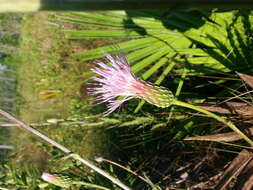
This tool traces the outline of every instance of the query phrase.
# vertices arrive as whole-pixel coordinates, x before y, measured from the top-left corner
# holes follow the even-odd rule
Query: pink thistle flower
[[[91,70],[100,76],[90,78],[97,83],[97,87],[89,88],[89,93],[98,96],[94,99],[100,103],[108,102],[107,103],[108,110],[104,113],[108,114],[111,113],[119,107],[125,102],[133,98],[137,98],[142,99],[150,103],[159,107],[169,107],[174,99],[172,92],[163,87],[159,87],[149,83],[136,77],[131,70],[127,60],[125,56],[121,54],[115,55],[111,55],[107,53],[104,53],[107,62],[111,64],[107,64],[101,61],[96,61],[97,66]],[[122,99],[118,99],[119,96]]]

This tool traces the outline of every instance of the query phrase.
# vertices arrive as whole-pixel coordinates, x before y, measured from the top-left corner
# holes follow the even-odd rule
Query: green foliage
[[[89,50],[82,51],[72,54],[74,58],[79,57],[83,62],[103,58],[102,50],[117,54],[118,49],[126,54],[131,65],[132,71],[142,78],[167,87],[174,92],[176,97],[183,98],[192,103],[201,103],[209,100],[209,97],[221,98],[240,93],[239,87],[242,83],[233,81],[235,77],[234,72],[252,73],[252,55],[253,50],[252,27],[253,18],[250,11],[242,10],[221,11],[217,10],[209,11],[195,11],[185,12],[177,10],[172,10],[168,12],[144,11],[140,12],[120,11],[110,11],[90,13],[69,13],[61,17],[65,21],[81,27],[76,30],[63,30],[71,40],[95,39],[104,40],[108,38],[117,38],[122,40],[116,44],[103,46]],[[141,150],[159,150],[156,154],[161,154],[160,150],[164,148],[164,144],[182,140],[187,135],[200,135],[204,133],[214,133],[217,122],[210,122],[208,118],[192,117],[184,110],[173,107],[164,111],[157,112],[156,108],[149,106],[142,107],[145,102],[141,101],[135,110],[136,113],[142,109],[145,113],[149,112],[153,116],[130,116],[125,113],[129,110],[123,106],[122,116],[112,115],[120,120],[113,129],[118,139],[120,147],[127,152],[133,166],[146,165],[142,162],[148,155]],[[129,102],[126,107],[133,108],[134,102]]]
[[[38,178],[39,172],[35,169],[37,168],[31,168],[33,167],[26,164],[27,165],[22,166],[19,168],[13,168],[10,163],[9,163],[6,161],[1,163],[0,168],[1,174],[0,179],[1,177],[0,186],[1,188],[12,189],[19,189],[21,188],[34,190],[39,188],[38,187],[37,185],[40,180]]]
[[[18,46],[20,30],[20,24],[22,17],[22,15],[21,14],[13,13],[1,13],[0,16],[0,42],[1,52],[4,52],[8,54],[13,53],[17,46]]]
[[[91,158],[95,156],[105,156],[142,175],[144,171],[150,184],[144,183],[135,176],[107,163],[99,163],[100,166],[135,189],[162,189],[155,184],[165,187],[171,181],[160,180],[171,174],[169,170],[177,170],[176,166],[181,164],[181,160],[190,160],[188,155],[192,153],[195,161],[201,152],[198,144],[180,142],[186,135],[199,135],[215,133],[217,123],[209,118],[197,117],[192,117],[191,113],[182,108],[173,107],[168,109],[161,110],[149,105],[142,108],[143,102],[136,108],[136,112],[141,110],[141,113],[132,113],[138,101],[134,100],[122,106],[122,110],[107,117],[100,114],[105,110],[100,106],[93,107],[89,98],[84,95],[85,83],[91,77],[88,61],[103,57],[101,50],[105,50],[113,53],[120,49],[126,53],[133,71],[142,78],[170,88],[178,98],[186,98],[192,103],[202,103],[210,96],[227,96],[231,92],[238,94],[237,88],[242,84],[231,82],[228,78],[234,78],[233,71],[252,72],[252,16],[246,11],[201,11],[185,12],[173,10],[169,13],[153,12],[134,12],[114,11],[87,13],[65,13],[60,16],[68,25],[72,25],[63,29],[69,38],[74,40],[68,41],[55,25],[47,25],[48,16],[31,14],[24,17],[20,47],[17,60],[18,70],[18,90],[24,101],[20,102],[19,116],[26,122],[35,122],[34,126],[52,138],[78,153],[86,158]],[[120,189],[95,173],[91,172],[79,163],[64,160],[61,152],[42,143],[36,139],[17,131],[13,135],[21,145],[20,135],[26,140],[23,147],[24,151],[12,157],[21,158],[30,163],[29,157],[41,157],[41,152],[46,151],[48,155],[42,168],[35,164],[34,168],[24,169],[15,164],[12,168],[1,164],[4,173],[0,175],[0,187],[15,189],[21,188],[32,189],[50,189],[55,190],[61,188],[45,183],[40,179],[41,173],[45,171],[71,177],[78,184],[73,184],[73,189],[92,188],[94,184],[111,189]],[[85,39],[85,45],[94,42],[99,48],[88,50],[71,43]],[[100,46],[110,38],[117,38],[119,43],[112,45]],[[224,85],[231,89],[218,88],[211,92],[213,86]],[[206,76],[215,76],[217,80],[200,78]],[[71,59],[65,55],[74,52]],[[160,171],[165,176],[159,176],[156,170]],[[67,28],[76,28],[70,31]]]
[[[176,10],[172,10],[168,13],[146,11],[138,12],[111,11],[92,13],[71,13],[62,18],[66,21],[80,25],[87,24],[100,28],[89,30],[65,30],[70,39],[103,38],[108,37],[118,37],[128,39],[111,46],[105,46],[83,52],[73,54],[74,57],[81,57],[82,61],[94,60],[102,57],[102,50],[114,53],[116,48],[125,52],[132,67],[132,71],[136,73],[144,79],[160,84],[171,74],[193,76],[224,74],[233,71],[241,71],[252,72],[252,54],[253,50],[252,39],[252,25],[253,19],[249,11],[229,11],[225,12],[213,11],[198,11],[184,12]],[[169,84],[164,85],[173,89],[173,83],[178,85],[178,81],[174,80]],[[135,111],[137,112],[142,106],[144,102],[141,102]],[[219,84],[227,82],[225,80],[219,80]],[[182,80],[189,80],[188,76]]]
[[[80,24],[90,24],[95,25],[100,24],[104,26],[104,30],[80,30],[76,31],[66,30],[71,39],[102,37],[126,37],[131,38],[127,41],[115,45],[126,53],[127,53],[128,59],[132,66],[133,71],[137,73],[145,73],[148,67],[153,68],[155,63],[165,57],[169,60],[173,58],[173,61],[181,63],[178,72],[187,66],[188,70],[195,74],[205,74],[207,69],[217,70],[227,72],[232,70],[234,65],[242,69],[246,69],[245,66],[250,59],[245,59],[246,57],[250,58],[251,54],[251,49],[252,39],[250,39],[252,16],[244,12],[239,11],[219,12],[187,12],[173,11],[167,14],[166,13],[157,15],[157,12],[129,12],[119,11],[117,12],[85,13],[73,13],[64,19],[67,21]],[[74,54],[74,56],[81,56],[83,61],[102,57],[101,50],[113,51],[112,46],[106,46],[91,50]],[[194,65],[201,67],[195,70]],[[157,69],[150,74],[154,74]],[[135,31],[135,35],[131,34]]]

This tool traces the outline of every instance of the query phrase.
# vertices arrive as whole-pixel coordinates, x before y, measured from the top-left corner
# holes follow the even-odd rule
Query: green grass
[[[63,89],[68,87],[61,85],[65,82],[73,83],[72,74],[65,74],[61,65],[63,60],[62,55],[67,47],[66,40],[64,39],[64,35],[60,34],[55,28],[47,23],[48,15],[44,14],[25,15],[23,21],[23,26],[21,30],[21,38],[20,45],[17,57],[17,72],[18,90],[23,102],[22,107],[19,111],[19,116],[27,122],[31,122],[43,120],[43,117],[54,116],[52,117],[62,116],[68,113],[68,105],[69,99],[60,99],[64,101],[59,102],[55,97],[58,96],[66,97],[66,93]],[[51,92],[51,98],[42,97],[43,91],[45,96]],[[78,89],[78,87],[74,86]]]
[[[68,57],[69,53],[74,51],[73,47],[78,45],[78,42],[73,43],[68,41],[63,33],[61,33],[56,23],[50,23],[51,18],[52,20],[57,15],[50,13],[32,14],[24,15],[22,23],[20,43],[18,51],[14,56],[15,65],[17,73],[17,96],[18,118],[27,123],[42,123],[51,118],[67,118],[74,115],[79,114],[80,110],[88,112],[90,108],[88,99],[82,89],[85,79],[81,74],[87,70],[89,66]],[[37,127],[40,131],[67,147],[76,152],[85,158],[91,158],[98,155],[108,157],[110,150],[108,146],[107,133],[100,129],[73,127],[69,125],[62,127],[53,124],[49,126]],[[28,160],[41,170],[50,168],[55,170],[64,166],[65,161],[55,162],[47,167],[41,166],[42,158],[49,158],[54,155],[55,150],[44,145],[35,137],[20,129],[16,129],[12,131],[12,140],[17,146],[17,157],[22,159],[15,159],[15,164],[25,164]]]
[[[113,134],[103,128],[115,123],[114,119],[102,121],[101,116],[93,116],[94,111],[90,101],[85,91],[86,87],[85,83],[89,77],[89,71],[92,64],[82,62],[77,59],[70,58],[69,55],[78,51],[88,49],[101,44],[106,44],[111,40],[102,42],[94,40],[78,41],[71,41],[67,39],[65,34],[60,31],[61,25],[57,21],[58,14],[52,13],[31,13],[23,16],[21,26],[19,45],[17,51],[13,54],[9,64],[16,70],[17,83],[16,104],[17,111],[16,116],[21,120],[27,123],[36,123],[36,128],[40,131],[84,158],[89,159],[99,156],[110,158],[115,155],[114,150],[116,146],[109,139]],[[59,160],[63,155],[61,152],[46,144],[36,137],[21,129],[17,128],[12,128],[9,141],[16,146],[16,150],[12,153],[11,160],[6,164],[12,167],[6,170],[11,173],[6,180],[7,185],[9,180],[14,180],[15,186],[7,186],[13,188],[20,187],[32,189],[41,183],[40,176],[43,171],[56,172],[68,171],[74,174],[78,173],[82,177],[88,182],[96,181],[99,183],[105,181],[98,176],[94,178],[97,174],[92,173],[88,168],[75,164],[68,160]],[[75,124],[77,120],[82,120],[82,125]],[[93,117],[90,122],[86,122],[89,116]],[[49,123],[54,120],[59,120],[59,123]],[[74,27],[71,24],[66,27]],[[98,109],[95,113],[101,113]],[[110,186],[108,182],[104,182]],[[74,171],[78,168],[79,171]]]

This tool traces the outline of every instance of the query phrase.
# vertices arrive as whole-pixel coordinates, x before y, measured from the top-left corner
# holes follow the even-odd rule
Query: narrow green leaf
[[[142,75],[142,77],[145,81],[147,79],[155,72],[167,62],[169,61],[169,57],[171,57],[174,55],[172,54],[168,54],[167,56],[162,58],[154,65]]]
[[[137,73],[145,68],[152,63],[158,60],[163,56],[168,54],[171,50],[170,49],[165,47],[165,48],[159,50],[161,51],[155,51],[157,52],[153,54],[143,60],[132,66],[132,71],[136,73]],[[159,46],[154,46],[155,49],[160,48]]]
[[[101,38],[110,37],[117,37],[121,38],[132,37],[141,37],[139,33],[135,31],[129,30],[81,30],[77,31],[67,30],[62,31],[68,34],[71,34],[69,38],[72,39],[76,39],[93,38],[98,38],[103,37]]]
[[[115,52],[115,50],[119,49],[125,52],[126,53],[130,51],[133,51],[148,46],[148,44],[152,43],[158,40],[155,39],[150,37],[148,38],[144,38],[132,40],[125,42],[124,42],[117,44],[117,46],[110,45],[94,49],[79,53],[72,54],[72,56],[81,56],[85,58],[82,58],[82,61],[86,61],[103,57],[102,51],[113,52],[111,53]]]
[[[110,15],[106,15],[106,11],[104,12],[100,12],[100,15],[99,12],[97,13],[79,12],[74,12],[70,13],[70,15],[75,16],[77,16],[87,19],[87,18],[96,20],[105,22],[122,23],[123,18],[117,17],[113,17]],[[125,12],[123,11],[122,11],[120,12]]]

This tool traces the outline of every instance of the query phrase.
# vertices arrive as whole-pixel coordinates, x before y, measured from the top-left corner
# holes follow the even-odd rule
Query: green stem
[[[176,100],[172,103],[175,105],[191,109],[205,114],[219,121],[229,127],[238,134],[246,141],[252,146],[253,146],[253,141],[248,137],[240,130],[231,122],[226,120],[220,116],[217,115],[213,113],[194,105],[190,104],[177,100]]]
[[[100,190],[111,190],[105,187],[93,184],[80,181],[73,181],[72,185],[73,184],[78,185],[82,185],[86,187],[86,188],[90,188]]]
[[[186,76],[187,72],[187,70],[188,69],[184,68],[183,73],[181,77],[175,94],[176,99],[180,94],[183,86],[184,80]],[[170,115],[169,113],[168,121],[170,121],[170,119],[171,119],[174,112],[173,113],[174,109],[174,108],[175,107],[171,106]]]

